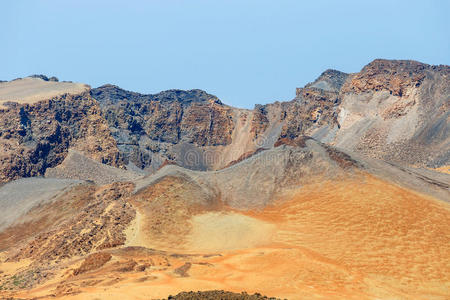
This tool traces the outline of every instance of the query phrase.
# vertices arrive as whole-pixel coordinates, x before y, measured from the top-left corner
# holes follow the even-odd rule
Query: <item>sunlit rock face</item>
[[[316,80],[297,90],[294,100],[255,106],[253,110],[240,109],[225,105],[215,96],[200,90],[171,90],[149,95],[127,91],[111,84],[92,89],[85,85],[57,81],[37,76],[0,83],[1,114],[0,125],[0,163],[3,167],[0,175],[1,181],[44,174],[47,168],[52,168],[63,162],[70,148],[79,151],[100,162],[146,174],[155,172],[165,162],[175,163],[180,166],[195,170],[218,170],[260,149],[272,148],[280,138],[293,140],[303,136],[310,136],[319,141],[371,157],[406,165],[437,168],[449,165],[449,145],[450,68],[446,66],[433,66],[413,61],[386,60],[376,59],[357,73],[349,74],[334,70],[326,70]]]

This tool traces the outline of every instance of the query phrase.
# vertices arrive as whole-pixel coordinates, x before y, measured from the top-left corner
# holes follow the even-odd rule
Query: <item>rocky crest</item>
[[[407,60],[392,60],[376,59],[363,68],[359,73],[354,74],[342,89],[343,93],[351,92],[358,93],[373,91],[388,90],[393,96],[403,96],[409,87],[419,87],[423,81],[426,75],[426,71],[430,69],[430,65],[424,64],[419,62]]]
[[[66,95],[34,104],[11,104],[7,110],[0,110],[0,182],[22,177],[27,177],[43,175],[47,168],[53,167],[61,163],[67,155],[69,147],[75,149],[100,162],[120,167],[122,163],[116,144],[102,115],[98,104],[87,92],[79,95]]]
[[[319,141],[376,158],[416,166],[438,167],[450,164],[449,142],[450,66],[433,66],[413,61],[376,59],[357,73],[349,74],[334,70],[326,70],[314,81],[301,88],[297,88],[295,98],[290,101],[255,106],[251,111],[230,107],[224,104],[215,96],[200,90],[171,90],[149,95],[127,91],[112,85],[105,85],[80,94],[59,96],[48,100],[28,104],[9,103],[6,109],[0,110],[0,181],[7,181],[15,178],[42,175],[46,169],[59,165],[65,158],[69,148],[79,151],[89,157],[103,163],[149,173],[156,171],[165,161],[176,163],[180,166],[198,170],[220,169],[260,148],[271,148],[279,138],[294,139],[303,136],[311,136]],[[43,81],[52,79],[38,75]]]
[[[337,70],[329,69],[321,74],[315,81],[306,85],[305,88],[316,88],[327,91],[331,91],[338,92],[342,87],[348,78],[349,74]]]
[[[170,151],[170,147],[175,144],[186,143],[198,146],[215,146],[231,144],[231,135],[233,128],[232,112],[231,108],[225,105],[216,97],[200,90],[192,90],[188,91],[174,90],[165,91],[154,95],[145,95],[126,91],[111,85],[107,85],[91,90],[91,94],[100,104],[104,116],[118,145],[125,155],[126,159],[140,168],[144,168],[152,164],[152,153],[163,151]],[[174,156],[168,153],[167,158],[173,160]]]
[[[294,100],[283,105],[283,114],[281,120],[285,121],[280,136],[294,139],[299,136],[307,134],[313,127],[323,126],[327,125],[331,127],[338,124],[336,111],[340,101],[337,92],[324,90],[312,87],[306,87],[301,89],[297,89],[297,95]]]

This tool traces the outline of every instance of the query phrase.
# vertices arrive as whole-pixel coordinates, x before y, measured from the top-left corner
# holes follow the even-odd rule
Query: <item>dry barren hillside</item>
[[[264,299],[268,297],[295,299],[450,299],[450,206],[449,143],[450,67],[433,66],[413,61],[375,60],[353,75],[328,69],[314,81],[297,90],[294,100],[255,106],[252,111],[227,106],[216,97],[200,90],[171,90],[149,95],[126,91],[110,84],[94,88],[41,75],[0,83],[0,275],[0,299]]]
[[[370,299],[392,297],[399,299],[445,299],[448,295],[450,272],[449,258],[450,252],[450,205],[441,199],[449,199],[448,175],[443,175],[443,182],[423,175],[419,177],[401,169],[383,169],[385,179],[380,179],[375,162],[356,160],[347,154],[308,138],[297,145],[282,144],[272,150],[266,150],[223,170],[206,172],[188,170],[174,165],[166,165],[153,175],[133,181],[102,186],[79,182],[41,200],[38,205],[21,211],[0,236],[3,242],[0,282],[4,296],[80,299],[137,299],[160,298],[186,290],[227,290],[237,292],[259,293],[288,299]],[[1,187],[12,194],[20,192],[20,186],[14,182]],[[39,187],[52,186],[54,179],[41,179]],[[387,180],[399,176],[404,181],[396,185]],[[429,195],[417,192],[418,186]],[[9,214],[15,211],[16,207],[9,207]],[[416,190],[405,188],[411,183]]]

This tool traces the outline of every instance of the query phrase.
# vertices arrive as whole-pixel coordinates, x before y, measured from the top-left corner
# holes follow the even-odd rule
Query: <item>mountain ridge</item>
[[[376,59],[363,67],[360,72],[348,74],[335,70],[326,70],[315,80],[296,90],[295,98],[289,101],[258,105],[252,110],[240,109],[223,104],[217,97],[201,90],[169,90],[154,94],[142,94],[124,90],[116,86],[107,84],[76,96],[72,94],[70,102],[74,110],[86,99],[99,108],[94,114],[107,127],[102,134],[97,128],[91,131],[92,138],[102,143],[111,137],[115,140],[107,142],[115,157],[99,161],[116,166],[141,169],[148,173],[155,172],[166,159],[184,167],[202,170],[220,169],[243,156],[260,148],[271,148],[279,138],[295,139],[299,136],[308,135],[320,141],[375,158],[422,167],[439,168],[450,164],[448,145],[450,94],[450,66],[433,66],[414,61]],[[5,121],[0,126],[4,135],[0,139],[3,154],[0,160],[7,170],[12,162],[17,165],[18,158],[23,161],[23,169],[3,172],[2,181],[33,175],[44,175],[48,164],[42,161],[55,151],[62,156],[48,166],[54,167],[63,161],[71,146],[69,142],[58,151],[46,135],[28,140],[27,131],[37,135],[45,127],[26,120],[28,114],[42,102],[18,104],[9,101],[0,113]],[[56,129],[61,126],[55,110],[59,104],[48,105],[46,113],[49,119],[56,118]],[[98,160],[105,146],[89,151],[88,156]],[[21,153],[11,153],[11,144],[15,139],[22,147]],[[424,143],[435,149],[432,158],[419,147]],[[48,76],[34,75],[33,79],[48,82]],[[42,153],[30,161],[27,157],[30,153]],[[50,150],[40,151],[42,145],[50,145]],[[68,96],[55,96],[56,103]],[[4,85],[9,83],[0,83],[0,97]],[[72,135],[75,129],[68,129]],[[55,81],[51,84],[62,84]]]
[[[190,296],[212,295],[220,297],[226,294],[241,299],[248,296],[219,291],[259,293],[292,299],[447,299],[450,291],[450,175],[440,171],[449,165],[450,66],[428,66],[412,61],[374,60],[357,73],[348,74],[334,70],[326,70],[315,80],[296,91],[292,100],[255,106],[253,110],[236,108],[224,104],[215,96],[200,90],[171,90],[148,95],[127,91],[111,84],[91,89],[81,84],[55,81],[40,75],[0,84],[0,271],[0,298],[123,299],[166,298],[171,294]],[[211,293],[180,293],[191,290],[219,290]]]

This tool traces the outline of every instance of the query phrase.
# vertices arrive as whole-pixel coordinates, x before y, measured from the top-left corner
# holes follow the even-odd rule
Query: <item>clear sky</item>
[[[116,84],[123,88],[144,93],[153,93],[172,88],[187,89],[199,88],[216,95],[225,103],[240,107],[252,108],[254,104],[293,99],[296,89],[313,80],[325,69],[332,68],[347,72],[357,72],[374,58],[412,59],[431,64],[450,64],[450,1],[383,1],[322,1],[318,0],[300,1],[191,0],[115,1],[72,0],[37,1],[1,0],[0,8],[0,79],[8,80],[33,74],[43,74],[55,76],[62,80],[83,82],[95,87],[108,83]]]

